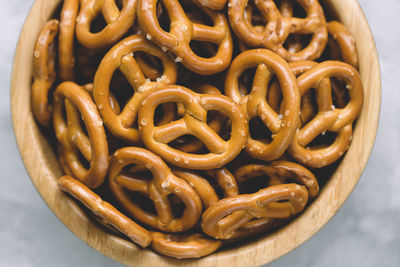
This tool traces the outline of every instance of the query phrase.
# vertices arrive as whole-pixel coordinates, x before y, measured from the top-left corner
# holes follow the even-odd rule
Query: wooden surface
[[[34,43],[42,26],[52,13],[60,1],[37,0],[31,10],[24,26],[16,51],[13,69],[11,92],[11,104],[13,124],[18,145],[26,168],[34,184],[44,200],[63,223],[81,239],[100,252],[124,264],[140,266],[167,265],[214,266],[252,266],[265,264],[285,254],[298,246],[308,239],[327,223],[345,201],[356,184],[366,164],[373,145],[377,129],[380,103],[380,77],[379,64],[374,41],[364,16],[356,0],[329,0],[323,1],[337,14],[339,19],[351,30],[357,42],[360,60],[360,72],[364,86],[365,100],[362,112],[355,127],[352,145],[341,164],[325,186],[318,197],[299,218],[280,230],[257,241],[230,249],[226,249],[204,258],[197,260],[177,260],[157,255],[150,250],[142,250],[132,243],[121,238],[107,233],[93,224],[74,202],[58,189],[56,180],[61,174],[53,151],[34,121],[30,106],[30,87],[32,79],[32,59]]]

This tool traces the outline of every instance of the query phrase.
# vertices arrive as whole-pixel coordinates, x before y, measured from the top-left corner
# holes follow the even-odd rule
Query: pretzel
[[[213,27],[192,22],[187,16],[178,0],[161,0],[170,18],[170,32],[167,32],[162,29],[156,17],[156,8],[157,0],[139,0],[137,13],[139,24],[147,34],[147,37],[158,44],[164,50],[169,50],[177,56],[175,62],[181,62],[185,67],[194,72],[203,75],[214,74],[226,69],[231,61],[233,46],[230,30],[228,22],[223,13],[213,11],[210,9],[200,6],[199,7],[212,21],[214,25]],[[218,45],[218,50],[215,56],[208,58],[200,57],[193,52],[190,46],[192,40],[206,42],[210,42]]]
[[[103,201],[99,196],[86,186],[77,180],[69,176],[64,176],[59,178],[58,182],[60,189],[70,194],[89,209],[102,220],[110,224],[137,244],[144,248],[150,245],[152,238],[149,232],[124,215],[113,206],[107,202]]]
[[[56,78],[55,62],[56,62],[55,40],[59,29],[59,21],[54,19],[48,21],[44,26],[39,34],[34,48],[33,69],[33,77],[34,81],[32,87],[31,98],[31,102],[33,113],[37,121],[43,126],[48,127],[51,116],[51,107],[48,103],[48,92],[51,88]]]
[[[117,42],[133,25],[134,23],[136,12],[136,6],[137,0],[124,0],[122,9],[120,12],[114,0],[85,0],[81,2],[81,8],[76,23],[76,35],[79,42],[87,48],[97,50],[101,50],[106,48]],[[107,23],[107,26],[99,32],[95,33],[91,33],[91,24],[94,19],[99,16],[101,11]]]
[[[180,235],[174,234],[166,234],[158,232],[152,232],[152,248],[159,253],[163,255],[180,259],[189,258],[199,258],[210,254],[219,249],[221,245],[221,241],[211,239],[200,233]]]
[[[329,35],[337,44],[339,49],[335,54],[339,54],[343,59],[343,61],[351,65],[358,70],[359,68],[358,54],[356,45],[355,41],[353,37],[347,28],[341,23],[337,21],[332,21],[327,24]],[[330,45],[331,50],[333,50],[335,46],[334,45]],[[334,56],[333,59],[339,59],[339,56]]]
[[[304,9],[307,14],[307,18],[299,18],[282,16],[273,0],[254,1],[255,6],[265,18],[267,22],[262,32],[256,29],[245,17],[245,10],[249,0],[230,0],[228,6],[228,13],[231,27],[238,37],[244,42],[253,47],[258,47],[269,48],[277,53],[285,59],[289,61],[306,60],[312,60],[318,58],[325,48],[328,38],[326,23],[322,8],[317,0],[296,0]],[[311,41],[305,48],[297,52],[290,52],[283,45],[290,34],[313,34]]]
[[[237,103],[240,103],[243,108],[246,111],[249,122],[252,118],[258,117],[262,120],[264,124],[273,134],[273,140],[268,144],[254,139],[250,136],[246,145],[246,153],[255,158],[267,161],[279,158],[287,149],[294,134],[299,120],[300,100],[296,79],[287,62],[273,52],[265,49],[256,49],[243,52],[234,59],[227,73],[225,84],[225,93]],[[270,106],[267,102],[268,86],[270,80],[273,74],[275,74],[279,82],[283,96],[283,100],[281,105],[283,113],[278,115]],[[257,67],[250,94],[244,96],[239,89],[239,78],[244,71],[253,67]]]
[[[109,173],[109,180],[110,188],[114,196],[131,215],[138,220],[156,229],[171,232],[181,232],[190,229],[198,220],[201,214],[202,206],[199,196],[187,182],[173,174],[166,164],[156,155],[149,151],[142,148],[130,147],[126,147],[116,151],[112,157]],[[153,175],[153,179],[149,181],[130,176],[121,172],[123,168],[130,164],[144,165]],[[126,190],[138,192],[147,196],[153,201],[157,215],[144,210],[136,203],[131,200]],[[180,198],[185,205],[185,209],[181,218],[175,218],[172,213],[172,208],[168,199],[169,194],[173,194]]]
[[[208,235],[218,239],[228,239],[236,236],[236,230],[241,236],[240,227],[254,218],[268,218],[265,220],[274,219],[283,219],[291,217],[301,212],[307,203],[308,199],[307,189],[303,186],[295,184],[283,184],[268,187],[260,190],[256,193],[252,194],[244,194],[223,199],[219,201],[205,211],[202,216],[202,229]],[[279,201],[288,201],[281,203]]]
[[[182,86],[175,85],[171,85],[150,93],[143,101],[139,109],[139,128],[143,142],[148,148],[159,155],[168,162],[177,166],[192,169],[207,169],[220,168],[238,155],[246,143],[248,135],[248,128],[245,116],[239,105],[235,104],[229,97],[206,94],[198,94]],[[185,113],[182,119],[157,127],[154,124],[154,113],[157,106],[169,102],[175,102],[182,103],[185,107]],[[193,135],[202,141],[211,153],[206,154],[193,154],[180,151],[169,146],[168,143],[179,137],[188,134]],[[215,110],[222,113],[231,119],[232,124],[231,129],[231,135],[228,141],[224,140],[207,125],[207,110]]]
[[[113,135],[124,140],[129,143],[137,144],[141,142],[139,132],[134,125],[136,121],[138,108],[144,97],[150,90],[166,85],[175,83],[177,78],[177,65],[169,55],[140,35],[133,35],[123,40],[112,48],[103,59],[96,73],[94,81],[94,87],[93,96],[99,110],[107,127]],[[133,96],[126,104],[119,115],[113,111],[109,101],[110,85],[113,74],[118,68],[121,71],[128,81],[134,90]],[[163,75],[154,82],[145,77],[134,57],[134,53],[138,51],[143,51],[160,59],[163,65],[164,70]]]
[[[317,92],[318,113],[315,117],[295,133],[288,150],[289,154],[298,161],[310,167],[319,168],[326,166],[334,162],[341,157],[348,148],[352,138],[352,123],[360,114],[363,101],[363,89],[359,74],[351,65],[337,61],[326,61],[315,66],[301,75],[297,78],[300,94],[303,95],[312,88],[316,88]],[[348,104],[342,108],[337,108],[333,106],[331,97],[330,78],[337,78],[345,82],[348,90],[350,99]],[[320,134],[326,131],[337,132],[338,136],[333,144],[327,147],[312,149],[307,149],[307,145]]]
[[[58,49],[59,59],[59,76],[61,80],[66,81],[68,80],[73,81],[74,79],[74,66],[75,64],[74,49],[75,27],[76,19],[79,7],[79,0],[64,0],[63,6],[60,15],[59,43]]]
[[[69,168],[76,178],[92,188],[96,188],[102,184],[107,173],[108,167],[108,146],[102,120],[89,94],[79,86],[72,82],[64,82],[57,87],[54,93],[54,103],[53,122],[56,136],[62,147],[65,160]],[[77,137],[76,134],[83,131],[75,128],[80,124],[80,117],[78,113],[73,110],[78,109],[90,137],[82,136]],[[77,147],[90,163],[90,168],[86,169],[81,162],[78,154]],[[67,123],[63,117],[64,101],[67,109]]]
[[[251,164],[245,165],[237,169],[234,176],[239,184],[256,176],[268,175],[270,179],[269,182],[269,186],[272,186],[286,183],[288,179],[295,179],[298,184],[303,185],[307,188],[309,197],[313,198],[318,194],[319,188],[318,183],[314,175],[305,168],[298,164],[286,161],[274,161],[267,164]],[[236,228],[234,232],[223,236],[231,238],[239,238],[257,234],[274,228],[282,223],[282,219],[274,219],[266,217],[258,219],[254,219],[246,222],[248,219],[248,214],[244,211],[237,211],[231,214],[229,218],[224,221],[229,225],[236,225],[241,227]]]
[[[199,140],[193,140],[190,138],[183,138],[176,140],[177,144],[175,147],[180,150],[187,153],[191,153],[198,152],[204,148],[204,144]],[[218,133],[222,130],[225,121],[223,117],[218,113],[210,114],[210,118],[208,122],[209,127],[213,130]],[[208,94],[221,95],[221,93],[215,86],[208,84],[203,84],[199,85],[194,85],[190,88],[197,93]],[[178,112],[177,110],[178,115],[183,116],[185,111],[183,105],[179,104],[178,107]]]

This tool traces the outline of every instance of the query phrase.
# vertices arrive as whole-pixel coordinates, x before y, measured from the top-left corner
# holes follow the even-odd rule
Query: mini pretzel
[[[344,25],[337,21],[332,21],[327,24],[328,26],[328,30],[329,34],[337,44],[339,48],[338,54],[339,53],[343,59],[343,61],[351,65],[358,70],[359,68],[358,54],[356,44],[354,39],[352,35],[349,31]],[[336,55],[333,59],[339,59]]]
[[[75,63],[74,50],[75,28],[76,19],[79,7],[79,0],[64,0],[63,6],[60,15],[59,45],[58,49],[59,59],[59,75],[61,80],[65,81],[69,80],[72,81],[74,80],[74,67]]]
[[[63,176],[58,181],[60,188],[71,195],[88,208],[103,221],[110,224],[122,233],[128,237],[134,242],[142,247],[146,247],[150,245],[152,238],[148,231],[140,226],[120,212],[113,206],[107,202],[103,201],[99,196],[79,181],[69,176]]]
[[[51,88],[56,78],[55,61],[56,63],[56,51],[55,42],[59,27],[59,21],[54,19],[47,22],[42,29],[39,35],[35,45],[33,64],[33,75],[34,81],[32,87],[31,103],[34,116],[41,125],[47,127],[51,117],[51,107],[48,103],[48,92]]]
[[[295,184],[283,184],[268,187],[260,190],[256,193],[252,194],[244,194],[223,199],[219,201],[205,211],[202,216],[202,229],[208,235],[220,239],[227,239],[235,236],[237,229],[240,233],[240,227],[254,218],[285,219],[297,214],[303,210],[308,200],[308,193],[305,187]],[[281,203],[279,201],[288,201]]]
[[[76,33],[77,38],[81,44],[90,49],[99,50],[106,48],[115,43],[133,26],[135,18],[137,0],[124,0],[122,9],[120,12],[114,0],[85,0],[81,2],[81,9],[77,18]],[[101,13],[102,11],[108,25],[98,33],[92,33],[90,29],[92,21]]]
[[[194,23],[189,19],[178,0],[161,0],[170,18],[170,32],[167,32],[162,29],[156,17],[156,8],[158,0],[138,0],[138,20],[140,25],[147,34],[148,38],[154,41],[165,50],[173,52],[177,57],[174,61],[181,62],[187,68],[196,73],[204,75],[213,74],[217,73],[227,68],[231,60],[233,48],[232,39],[228,22],[223,13],[213,11],[207,8],[199,6],[212,21],[214,25],[213,27],[200,24]],[[190,46],[192,40],[206,42],[210,42],[218,45],[218,50],[215,56],[210,58],[206,58],[200,57],[193,52]]]
[[[156,155],[149,151],[142,148],[126,147],[116,151],[113,156],[110,167],[109,174],[110,187],[114,196],[131,215],[138,220],[156,229],[171,232],[181,232],[190,229],[198,220],[201,214],[202,206],[199,196],[187,182],[173,174],[166,164]],[[153,179],[150,181],[129,176],[121,172],[123,168],[130,164],[144,165],[153,175]],[[126,190],[138,192],[148,196],[153,201],[157,214],[154,214],[144,210],[136,203],[131,200]],[[172,213],[172,208],[168,199],[169,194],[173,194],[180,198],[185,205],[185,209],[181,218],[175,218]]]
[[[156,251],[163,255],[180,259],[189,258],[199,258],[210,254],[219,249],[222,243],[221,241],[211,239],[200,233],[180,235],[174,234],[167,234],[156,232],[152,232],[152,248]]]
[[[65,160],[76,178],[92,188],[96,188],[102,184],[107,173],[108,167],[108,146],[102,121],[96,107],[88,93],[79,86],[72,82],[64,82],[58,86],[54,93],[54,103],[53,122],[57,138],[61,145],[64,153]],[[82,137],[78,138],[74,135],[76,131],[70,129],[81,122],[77,120],[76,115],[69,117],[69,124],[64,120],[63,115],[64,102],[67,102],[65,106],[78,109],[86,127],[89,137]],[[87,170],[80,161],[76,146],[80,147],[83,154],[90,162],[90,168]],[[73,141],[82,140],[81,144],[75,145]],[[71,106],[73,103],[74,107]]]
[[[169,55],[140,35],[133,35],[123,40],[112,48],[103,59],[96,73],[94,81],[94,90],[93,95],[94,99],[107,127],[113,135],[122,139],[130,143],[136,144],[140,143],[140,136],[138,130],[134,127],[137,117],[138,108],[145,95],[152,89],[175,83],[177,78],[177,65]],[[110,85],[113,74],[118,68],[121,71],[128,81],[134,90],[133,96],[126,104],[121,113],[117,114],[113,111],[109,101]],[[156,82],[152,81],[144,75],[134,57],[134,53],[138,51],[145,52],[160,59],[163,65],[164,72],[162,76],[158,78]]]
[[[156,91],[152,91],[143,101],[139,109],[139,128],[143,142],[148,148],[159,155],[172,164],[190,169],[208,169],[219,168],[229,162],[237,156],[245,145],[248,135],[248,128],[245,116],[239,105],[235,104],[229,97],[207,94],[198,94],[182,86],[174,85],[165,87]],[[157,106],[169,102],[177,102],[185,105],[185,112],[183,118],[161,126],[154,126],[154,113]],[[192,154],[183,152],[169,146],[168,143],[179,137],[188,134],[193,135],[202,141],[211,153],[206,154]],[[215,110],[222,113],[231,119],[231,135],[229,140],[225,141],[207,125],[207,110]]]
[[[245,19],[245,10],[249,0],[230,0],[228,6],[228,13],[231,26],[233,30],[242,41],[253,47],[261,47],[268,48],[274,51],[284,58],[289,61],[305,60],[307,59],[312,60],[318,58],[325,48],[328,38],[326,22],[322,8],[317,0],[296,0],[304,9],[307,14],[307,18],[283,17],[273,0],[254,1],[255,6],[265,18],[267,22],[263,31],[261,32],[254,26]],[[305,48],[297,52],[290,52],[283,45],[290,34],[313,34],[311,41]]]
[[[273,134],[273,140],[269,144],[253,139],[249,137],[246,147],[246,152],[253,157],[267,161],[279,158],[286,151],[297,128],[299,118],[300,102],[300,97],[297,84],[296,79],[287,62],[273,52],[266,49],[256,49],[243,52],[234,59],[227,74],[225,84],[225,93],[237,103],[240,103],[247,114],[248,121],[257,116],[262,120],[264,124]],[[280,85],[283,97],[281,108],[284,114],[277,114],[267,102],[268,86],[273,74],[275,74]],[[239,79],[244,71],[253,67],[257,67],[250,94],[245,96],[240,92],[239,85]]]
[[[203,147],[204,149],[204,144],[200,140],[182,139],[178,139],[176,148],[184,152],[189,153],[199,152]],[[209,120],[208,124],[211,129],[218,133],[222,130],[225,120],[221,115],[217,113],[209,115],[212,116]],[[197,93],[208,94],[221,95],[221,93],[215,86],[208,84],[197,85],[191,86],[191,89]],[[181,107],[181,105],[178,105],[178,114],[183,116],[184,112],[184,107]]]
[[[274,161],[267,164],[250,164],[240,167],[235,173],[235,177],[238,183],[241,183],[254,177],[265,175],[269,175],[269,186],[277,185],[286,183],[288,179],[294,179],[301,185],[306,186],[309,195],[312,199],[316,196],[319,190],[318,182],[312,173],[300,165],[295,163],[284,161]],[[228,236],[236,238],[245,237],[267,231],[272,229],[280,224],[282,220],[267,218],[254,219],[246,222],[248,215],[245,211],[238,211],[229,216],[231,217],[224,222],[230,220],[232,224],[238,223],[241,227],[236,228],[234,233],[229,234]]]
[[[358,116],[361,111],[363,100],[363,90],[361,80],[357,70],[345,63],[337,61],[326,61],[315,66],[297,78],[300,94],[303,95],[312,88],[316,88],[317,94],[318,112],[316,116],[299,130],[295,134],[289,147],[289,154],[298,161],[310,167],[318,168],[326,166],[334,162],[341,157],[348,148],[352,137],[352,123]],[[333,107],[330,86],[330,78],[337,78],[345,82],[348,90],[350,99],[348,104],[342,108]],[[307,145],[320,134],[326,131],[337,132],[340,138],[336,138],[335,142],[327,148],[313,149],[307,149]]]

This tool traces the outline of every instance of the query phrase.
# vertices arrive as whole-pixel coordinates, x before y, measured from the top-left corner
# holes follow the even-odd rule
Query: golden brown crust
[[[123,6],[121,12],[115,3],[115,0],[85,0],[81,2],[81,7],[76,24],[76,35],[79,42],[85,47],[96,50],[101,50],[106,48],[117,42],[133,25],[136,14],[136,8],[137,0],[129,0],[123,1]],[[99,32],[93,34],[90,30],[92,22],[102,12],[107,24],[107,26]]]
[[[34,81],[32,87],[31,103],[34,116],[41,125],[47,127],[51,118],[51,111],[52,107],[49,104],[48,93],[55,81],[57,73],[55,68],[57,55],[56,54],[55,40],[59,30],[59,21],[54,19],[47,22],[42,29],[37,39],[34,50],[33,65],[33,77]]]
[[[169,55],[140,35],[133,35],[123,40],[114,46],[106,55],[103,59],[96,73],[94,81],[94,86],[93,97],[108,129],[115,136],[122,139],[131,144],[139,144],[141,140],[139,132],[134,125],[137,119],[137,114],[139,107],[145,96],[154,89],[170,84],[175,84],[177,77],[177,65]],[[109,100],[111,79],[114,73],[118,68],[121,71],[134,91],[132,98],[128,100],[125,106],[119,114],[115,113],[110,104]],[[134,53],[139,51],[147,53],[160,59],[163,65],[164,74],[155,81],[151,81],[141,70],[141,66],[136,62]]]
[[[318,0],[296,0],[303,8],[307,14],[307,18],[299,18],[283,16],[277,7],[273,0],[254,1],[254,5],[260,12],[267,22],[262,32],[250,23],[252,22],[246,19],[246,13],[245,9],[248,4],[249,0],[230,0],[228,6],[228,13],[231,26],[233,30],[241,40],[251,47],[261,47],[271,49],[289,61],[306,60],[312,60],[318,58],[322,53],[326,45],[328,39],[327,28],[324,14]],[[290,34],[313,34],[312,38],[309,44],[301,50],[296,52],[288,51],[283,45]]]
[[[214,74],[220,72],[228,67],[232,57],[233,45],[228,21],[223,13],[214,11],[210,9],[200,6],[203,11],[212,21],[215,26],[207,26],[202,24],[194,23],[189,19],[178,0],[162,0],[166,11],[167,11],[171,22],[169,32],[164,31],[161,27],[156,16],[156,12],[157,0],[138,0],[138,8],[137,12],[139,24],[147,34],[148,38],[155,42],[164,49],[170,51],[176,55],[175,62],[181,62],[188,69],[196,73],[204,75]],[[210,42],[217,45],[218,49],[216,55],[210,58],[201,57],[195,54],[190,46],[191,40],[206,42]]]
[[[225,93],[237,103],[240,103],[247,115],[248,121],[255,117],[260,118],[273,135],[273,141],[269,143],[262,142],[249,137],[246,147],[246,152],[253,157],[266,161],[277,159],[286,151],[297,128],[297,124],[299,119],[300,103],[300,97],[297,84],[296,79],[287,62],[278,55],[273,52],[266,49],[256,49],[243,52],[234,59],[228,72],[226,77],[225,88]],[[269,83],[273,75],[276,75],[280,85],[283,97],[283,100],[281,105],[282,113],[279,114],[273,110],[267,101],[267,96]],[[250,94],[244,96],[239,89],[239,79],[244,71],[253,67],[257,67],[253,82],[252,82]]]
[[[74,77],[75,75],[74,71],[75,61],[74,48],[75,32],[75,28],[76,20],[79,8],[79,0],[64,0],[64,1],[60,16],[59,44],[58,48],[59,62],[59,76],[62,81],[74,81]]]
[[[315,117],[295,133],[289,148],[290,155],[303,164],[311,167],[318,168],[326,166],[334,162],[342,156],[348,148],[351,142],[352,136],[352,123],[358,116],[361,111],[363,100],[363,90],[361,80],[357,70],[348,64],[337,61],[327,61],[318,64],[298,77],[298,82],[301,95],[303,95],[312,88],[316,88],[317,92],[318,113]],[[341,108],[333,106],[330,81],[330,78],[337,78],[344,82],[348,91],[350,99],[348,103],[345,107]],[[326,148],[307,149],[307,145],[320,134],[328,131],[338,133],[338,137],[335,142]]]
[[[148,148],[159,155],[168,162],[176,166],[191,169],[208,169],[219,168],[234,159],[241,151],[247,141],[248,133],[248,128],[245,116],[239,105],[234,103],[229,97],[207,94],[198,94],[182,86],[172,85],[159,89],[148,94],[139,109],[139,128],[143,142]],[[154,124],[154,113],[157,106],[168,102],[173,102],[182,103],[185,107],[185,113],[182,119],[156,127]],[[207,125],[207,110],[215,110],[221,112],[231,119],[232,124],[231,135],[228,141],[224,140]],[[186,153],[169,146],[168,143],[179,137],[187,134],[191,134],[201,140],[207,147],[210,153],[206,154],[198,154]]]
[[[222,243],[221,241],[215,240],[205,236],[205,235],[199,233],[191,234],[180,235],[174,234],[167,234],[156,232],[152,232],[152,248],[159,253],[163,255],[180,259],[191,258],[198,258],[203,257],[212,253],[219,249]]]
[[[58,181],[59,187],[64,191],[70,194],[84,205],[103,221],[110,224],[122,233],[128,237],[134,242],[142,247],[146,247],[150,245],[152,238],[149,232],[124,215],[113,206],[107,202],[104,201],[96,194],[93,191],[77,180],[69,176],[63,176]]]
[[[65,161],[76,178],[92,188],[96,188],[102,184],[107,173],[108,167],[108,146],[102,120],[93,101],[90,96],[83,88],[72,82],[64,82],[57,87],[54,93],[54,104],[53,120],[54,128],[58,142],[61,144],[64,155]],[[80,159],[78,149],[90,164],[89,169],[86,169]],[[80,124],[81,116],[88,133],[88,137],[84,134]],[[67,121],[65,121],[63,114],[64,107],[66,109]]]
[[[131,215],[138,220],[156,229],[169,232],[182,232],[188,230],[196,224],[201,214],[202,208],[201,200],[196,192],[186,181],[174,175],[166,164],[158,156],[143,148],[126,147],[116,151],[112,158],[109,173],[109,185],[114,196]],[[143,165],[154,175],[150,181],[122,173],[122,169],[129,164]],[[151,213],[141,208],[138,203],[133,202],[125,190],[137,192],[147,196],[153,201],[155,208],[157,214]],[[185,209],[181,218],[175,218],[172,213],[172,209],[168,197],[171,193],[180,198],[185,205]]]

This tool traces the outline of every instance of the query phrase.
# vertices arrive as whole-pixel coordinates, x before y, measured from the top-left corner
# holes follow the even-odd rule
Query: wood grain
[[[360,70],[365,92],[365,102],[360,116],[355,127],[352,145],[340,165],[321,192],[319,196],[301,216],[285,227],[278,231],[256,241],[221,251],[207,257],[196,260],[176,260],[158,255],[150,250],[143,250],[132,243],[118,236],[108,233],[97,227],[81,209],[67,196],[58,189],[56,179],[62,174],[53,151],[35,122],[30,107],[30,88],[32,80],[32,57],[35,40],[42,26],[55,10],[61,0],[37,0],[33,6],[25,22],[16,51],[13,69],[11,89],[11,98],[12,118],[18,146],[26,168],[35,186],[48,206],[68,228],[84,241],[95,249],[119,262],[127,265],[148,266],[168,266],[177,265],[200,266],[255,266],[267,263],[287,253],[303,243],[324,226],[343,204],[357,183],[366,165],[373,146],[377,130],[380,106],[381,86],[380,72],[378,58],[373,38],[367,22],[357,0],[327,0],[323,1],[353,33],[357,43],[360,60]]]

